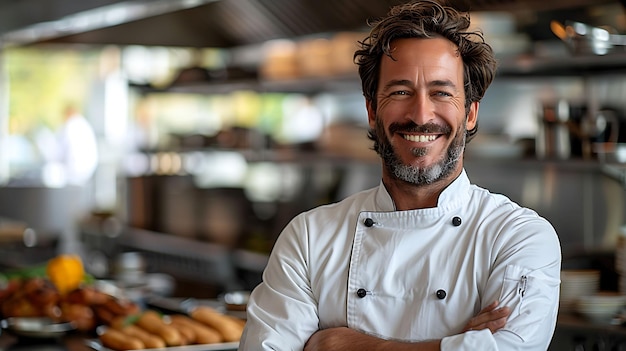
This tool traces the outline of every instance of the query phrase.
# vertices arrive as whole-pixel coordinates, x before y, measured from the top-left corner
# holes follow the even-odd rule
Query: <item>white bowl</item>
[[[613,317],[617,315],[626,305],[626,296],[615,292],[598,292],[597,294],[579,297],[576,304],[576,311],[593,322],[600,323],[610,323]]]

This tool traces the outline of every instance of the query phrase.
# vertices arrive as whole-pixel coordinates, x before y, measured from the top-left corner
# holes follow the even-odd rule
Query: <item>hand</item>
[[[499,302],[495,301],[481,310],[478,315],[470,319],[464,328],[463,332],[474,330],[490,329],[493,334],[498,330],[504,327],[511,312],[509,307],[496,308]]]

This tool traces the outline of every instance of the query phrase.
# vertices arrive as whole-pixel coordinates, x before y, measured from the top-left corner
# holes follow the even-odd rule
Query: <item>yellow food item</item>
[[[58,290],[61,295],[64,295],[69,292],[78,288],[85,278],[85,274],[83,264],[80,256],[73,254],[63,254],[55,257],[48,261],[46,268],[46,273],[49,279]]]

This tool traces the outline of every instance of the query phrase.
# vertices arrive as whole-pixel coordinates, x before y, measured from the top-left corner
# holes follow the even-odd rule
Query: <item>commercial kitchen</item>
[[[120,290],[139,303],[171,311],[199,301],[245,319],[245,313],[230,298],[242,298],[258,284],[276,236],[293,216],[319,205],[332,202],[380,183],[380,162],[367,137],[367,114],[353,57],[356,42],[366,36],[366,23],[402,0],[320,0],[151,0],[129,1],[97,0],[4,0],[0,4],[0,263],[0,289],[6,289],[10,273],[38,268],[63,253],[79,255],[89,278]],[[489,0],[467,1],[455,0],[449,2],[472,13],[472,27],[483,30],[499,61],[498,75],[481,104],[479,133],[467,148],[465,166],[473,182],[531,208],[550,221],[558,233],[563,253],[561,309],[551,350],[626,350],[626,98],[626,3],[622,0]],[[60,126],[62,117],[44,117],[71,101],[78,105],[95,132],[98,163],[88,183],[74,186],[41,158],[42,150],[33,153],[36,126]],[[67,341],[36,342],[11,330],[4,318],[0,350],[90,350],[73,332]],[[64,80],[82,83],[69,94],[47,102],[41,86],[57,90]],[[78,68],[69,68],[68,60],[78,62]]]

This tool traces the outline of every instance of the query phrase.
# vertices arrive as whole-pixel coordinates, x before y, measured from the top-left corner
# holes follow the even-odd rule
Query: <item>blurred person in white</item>
[[[59,147],[56,160],[62,165],[67,185],[82,186],[86,186],[95,173],[98,163],[98,149],[96,135],[90,123],[74,106],[70,104],[66,108],[64,116],[64,122],[58,131],[58,143]]]
[[[479,32],[468,32],[470,15],[432,1],[424,0],[399,5],[375,23],[355,54],[364,93],[373,148],[381,157],[383,170],[382,180],[378,187],[355,194],[338,203],[321,206],[296,216],[281,233],[274,246],[260,284],[253,290],[247,309],[247,322],[239,350],[365,351],[370,350],[547,350],[553,335],[558,311],[561,256],[560,244],[553,226],[531,209],[521,207],[507,198],[472,184],[463,166],[465,145],[477,132],[479,103],[495,75],[497,63],[492,50]]]
[[[53,164],[60,166],[60,176],[58,180],[58,185],[64,186],[68,195],[66,199],[67,203],[63,204],[67,209],[68,220],[67,227],[64,231],[58,249],[60,253],[76,253],[83,254],[81,245],[78,239],[78,222],[93,208],[93,197],[94,185],[92,180],[98,166],[99,155],[96,135],[92,126],[89,122],[77,109],[74,104],[69,103],[64,110],[64,120],[56,134],[58,147]]]

